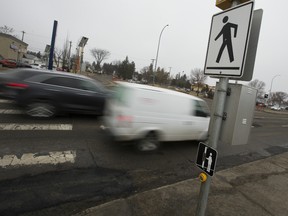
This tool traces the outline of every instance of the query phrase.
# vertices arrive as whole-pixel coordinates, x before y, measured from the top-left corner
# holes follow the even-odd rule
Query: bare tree
[[[151,63],[150,66],[147,66],[141,69],[141,72],[140,70],[142,80],[140,81],[143,81],[145,83],[152,83],[153,81],[153,66]]]
[[[91,53],[94,58],[95,58],[96,62],[96,70],[101,70],[101,65],[102,61],[108,58],[110,54],[110,52],[106,50],[102,49],[101,49],[94,48],[90,50]]]
[[[60,64],[60,60],[61,60],[63,54],[62,51],[56,48],[54,50],[54,60],[57,66],[57,68],[58,68]]]
[[[256,89],[257,89],[257,97],[258,99],[263,97],[263,95],[265,92],[265,88],[266,84],[264,82],[257,79],[254,80],[248,83],[248,86],[252,87]]]
[[[69,41],[67,37],[66,40],[63,46],[62,55],[61,54],[62,58],[62,65],[63,69],[66,68],[70,69],[69,70],[71,69],[69,68],[68,67],[69,63],[68,64],[69,60]]]
[[[197,92],[197,97],[199,93],[199,91],[200,86],[202,86],[205,82],[207,78],[207,77],[208,76],[204,75],[204,71],[198,68],[196,68],[191,70],[190,79],[191,84],[193,85],[197,84],[198,89]]]
[[[284,92],[274,92],[276,93],[271,93],[271,97],[270,99],[273,104],[278,104],[279,106],[284,104],[286,99],[288,98],[288,94]]]
[[[14,29],[5,25],[2,27],[0,27],[0,33],[10,34],[11,35],[14,31]]]

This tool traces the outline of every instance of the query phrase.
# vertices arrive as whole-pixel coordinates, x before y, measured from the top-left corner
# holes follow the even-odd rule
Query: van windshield
[[[195,103],[195,111],[194,115],[197,116],[202,117],[206,117],[210,116],[210,112],[208,106],[205,102],[196,100]]]

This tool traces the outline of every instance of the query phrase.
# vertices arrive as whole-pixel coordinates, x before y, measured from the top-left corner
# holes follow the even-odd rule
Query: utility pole
[[[216,149],[220,135],[223,118],[224,109],[226,98],[228,88],[229,78],[227,77],[223,77],[219,78],[219,84],[218,82],[219,89],[217,93],[217,98],[213,99],[217,101],[217,104],[212,112],[211,115],[213,119],[210,120],[209,130],[208,141],[208,145],[213,148]],[[209,194],[212,177],[208,175],[206,181],[201,183],[201,185],[198,203],[196,212],[196,216],[205,216],[206,209],[208,201],[208,196]],[[237,0],[232,0],[232,4],[231,7],[233,7],[241,3]]]
[[[153,80],[153,85],[154,83],[154,78],[155,80],[154,76],[155,76],[154,72],[155,74],[154,69],[154,63],[155,59],[151,59],[152,61],[151,65],[152,63],[152,72]],[[149,69],[150,71],[150,66]],[[150,78],[149,77],[149,79],[150,79]]]
[[[22,42],[24,39],[24,34],[27,32],[23,31],[22,31]]]
[[[154,63],[155,59],[151,59],[152,61],[152,70],[154,67]]]
[[[71,58],[71,53],[72,41],[70,41],[69,51],[68,56],[68,71],[70,72]]]

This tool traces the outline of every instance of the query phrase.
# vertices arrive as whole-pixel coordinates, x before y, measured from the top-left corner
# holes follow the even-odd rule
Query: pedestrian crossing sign
[[[200,142],[198,148],[196,163],[197,166],[206,173],[211,176],[214,174],[216,165],[217,158],[217,154],[218,154],[216,150],[210,147],[204,143]]]
[[[241,4],[216,14],[212,16],[207,52],[206,57],[204,70],[204,74],[207,75],[217,77],[242,77],[244,69],[246,54],[248,46],[249,38],[253,15],[254,1],[250,1],[247,3]]]

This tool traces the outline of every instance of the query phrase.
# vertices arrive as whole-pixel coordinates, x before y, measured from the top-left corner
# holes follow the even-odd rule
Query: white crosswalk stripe
[[[0,131],[3,130],[67,130],[65,131],[74,129],[72,124],[27,124],[9,123],[0,123]]]
[[[24,153],[21,155],[14,155],[13,153],[2,155],[0,155],[0,168],[4,168],[7,169],[21,166],[40,165],[50,164],[55,165],[63,163],[75,163],[76,157],[76,150],[65,150],[63,151],[39,152]],[[33,130],[42,131],[73,131],[73,124],[62,124],[60,123],[56,124],[28,123],[19,123],[15,122],[9,123],[0,123],[0,131],[29,131]],[[25,114],[25,111],[13,106],[13,101],[0,99],[0,104],[4,106],[1,107],[12,107],[8,109],[0,109],[0,115],[14,115]]]
[[[3,104],[8,104],[15,103],[11,100],[0,99],[0,103]]]
[[[56,165],[62,163],[75,163],[76,155],[76,151],[72,150],[67,151],[50,152],[44,153],[25,153],[19,158],[15,155],[8,155],[0,156],[0,167],[5,168],[7,168],[17,166],[39,165],[42,164],[51,164]]]

